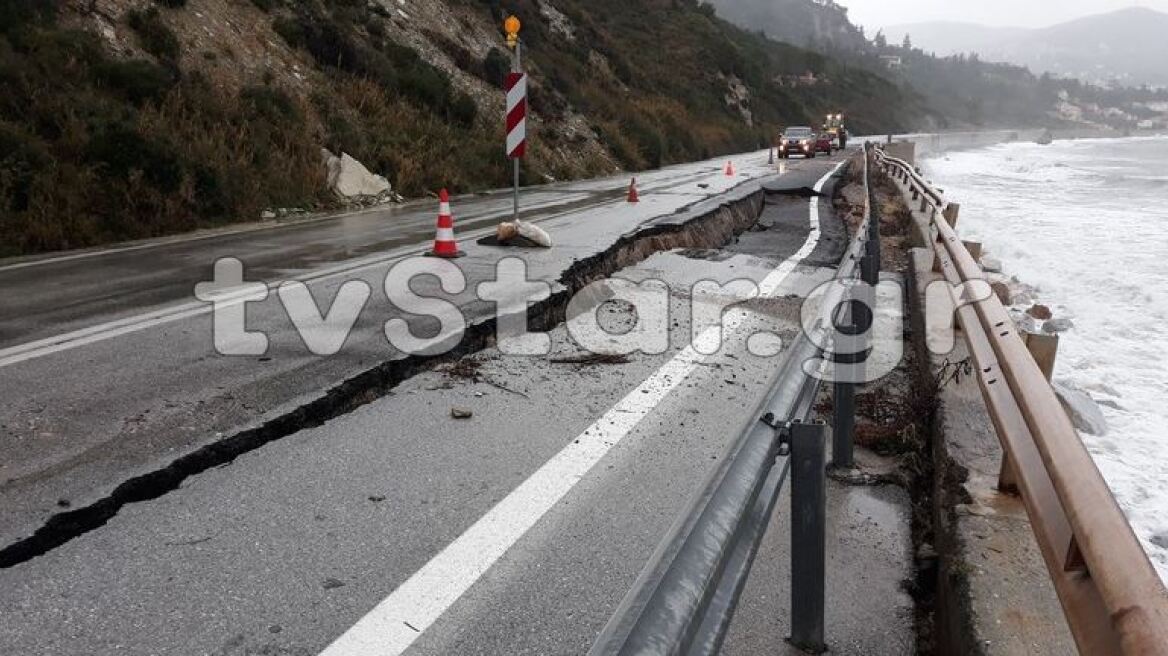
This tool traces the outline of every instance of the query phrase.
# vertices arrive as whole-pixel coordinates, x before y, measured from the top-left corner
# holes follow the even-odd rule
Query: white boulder
[[[1099,406],[1088,393],[1076,387],[1067,384],[1055,382],[1053,386],[1060,401],[1076,429],[1082,432],[1094,435],[1101,436],[1107,434],[1107,422]]]
[[[346,153],[342,153],[339,157],[325,149],[321,149],[327,172],[327,182],[330,189],[343,199],[359,201],[365,199],[388,199],[392,193],[392,186],[386,178],[372,173],[360,162]]]
[[[550,235],[540,227],[530,223],[519,221],[515,221],[518,235],[528,240],[541,247],[547,248],[551,248],[553,244]]]

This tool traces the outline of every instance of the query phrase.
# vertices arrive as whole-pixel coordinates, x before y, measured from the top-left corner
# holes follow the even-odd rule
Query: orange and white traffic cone
[[[450,207],[449,195],[447,189],[442,189],[439,194],[440,207],[437,222],[437,227],[433,250],[426,254],[434,257],[451,258],[461,257],[466,254],[458,250],[458,246],[454,234],[454,222]]]
[[[639,203],[639,196],[636,184],[636,178],[632,178],[629,188],[627,202],[630,203]]]
[[[725,176],[731,176],[735,175],[735,173],[732,161],[728,161],[725,168]]]

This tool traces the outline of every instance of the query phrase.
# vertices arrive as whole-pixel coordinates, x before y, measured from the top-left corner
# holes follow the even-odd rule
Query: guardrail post
[[[969,241],[963,240],[962,242],[972,259],[976,262],[980,262],[983,248],[980,242]]]
[[[842,381],[837,374],[837,380],[833,382],[832,466],[838,468],[852,468],[854,461],[855,403],[855,387],[854,383]],[[845,357],[836,353],[835,360],[837,371],[846,368]]]
[[[1025,345],[1048,382],[1052,379],[1054,366],[1056,361],[1059,342],[1058,334],[1035,333],[1023,332]]]
[[[943,215],[950,227],[955,229],[957,222],[960,209],[960,205],[957,203],[948,203],[943,211]]]
[[[791,630],[790,643],[800,649],[819,654],[827,649],[824,639],[825,585],[825,545],[826,485],[824,463],[826,426],[819,422],[805,424],[796,422],[790,426],[791,457]]]

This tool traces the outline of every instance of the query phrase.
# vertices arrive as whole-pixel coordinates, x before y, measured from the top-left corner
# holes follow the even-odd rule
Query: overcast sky
[[[851,21],[864,26],[871,36],[878,28],[891,25],[939,20],[970,22],[999,26],[1043,27],[1071,19],[1137,5],[1168,12],[1168,0],[835,0],[848,8]]]

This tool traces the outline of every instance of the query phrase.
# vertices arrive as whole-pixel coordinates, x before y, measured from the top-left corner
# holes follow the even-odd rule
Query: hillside
[[[885,30],[891,42],[898,43],[907,32],[917,47],[943,55],[975,52],[984,60],[1006,62],[1026,66],[1038,74],[1047,72],[1057,76],[1073,77],[1089,82],[1168,86],[1168,41],[1163,36],[1168,33],[1168,14],[1145,8],[1134,7],[1110,13],[1088,17],[1040,29],[998,28],[956,23],[927,23],[899,26]]]
[[[502,155],[502,78],[509,65],[499,26],[506,11],[522,17],[532,86],[532,141],[524,171],[528,182],[573,178],[697,159],[761,146],[784,124],[809,122],[831,109],[851,110],[856,130],[882,132],[915,128],[927,115],[919,99],[870,72],[733,27],[694,0],[0,0],[0,255],[72,248],[257,219],[270,208],[328,209],[338,201],[326,187],[321,148],[348,153],[390,180],[398,194],[418,198],[444,185],[459,193],[507,185],[509,167]]]
[[[830,0],[709,0],[719,15],[736,24],[759,30],[773,39],[819,51],[861,50],[867,48],[868,44],[862,30],[851,23],[848,17],[847,8]]]

